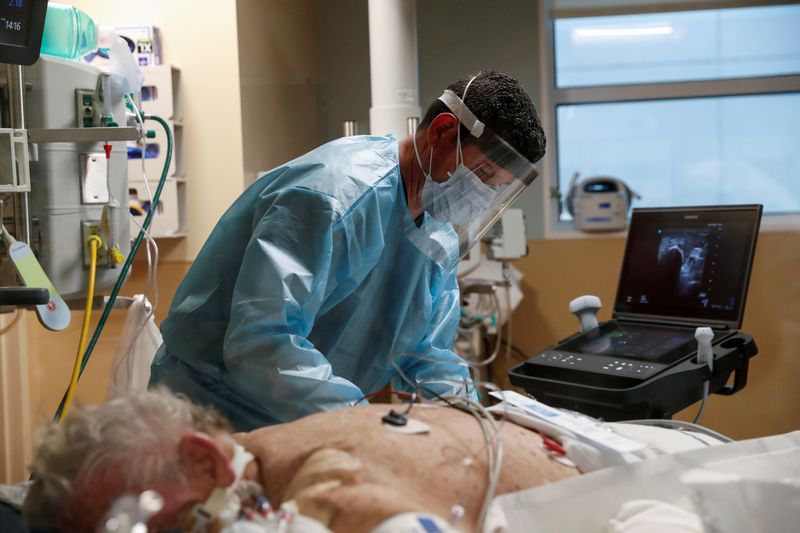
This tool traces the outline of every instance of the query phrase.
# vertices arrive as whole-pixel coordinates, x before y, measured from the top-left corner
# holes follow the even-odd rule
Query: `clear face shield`
[[[460,260],[500,218],[503,213],[538,175],[535,165],[479,121],[458,96],[449,89],[439,98],[471,133],[462,141],[460,127],[457,135],[456,166],[445,181],[438,182],[432,179],[430,170],[434,155],[426,168],[420,159],[415,140],[414,145],[418,163],[427,177],[419,200],[424,213],[407,232],[414,244],[440,265],[448,269],[454,269]],[[469,87],[469,83],[465,90],[465,98]]]

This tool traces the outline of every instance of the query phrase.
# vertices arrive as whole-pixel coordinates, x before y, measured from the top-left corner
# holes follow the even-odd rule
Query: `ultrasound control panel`
[[[578,369],[589,372],[611,375],[622,376],[644,380],[666,369],[669,365],[636,361],[597,355],[582,355],[566,353],[558,351],[544,351],[536,357],[537,364],[559,368],[572,369]]]

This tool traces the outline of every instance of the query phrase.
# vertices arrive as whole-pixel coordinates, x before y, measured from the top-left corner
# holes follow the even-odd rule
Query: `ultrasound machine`
[[[553,406],[570,409],[610,421],[668,417],[712,393],[731,395],[746,386],[749,359],[758,353],[753,337],[740,331],[762,210],[761,204],[732,206],[661,208],[642,208],[633,210],[612,319],[599,325],[594,315],[601,304],[596,296],[584,296],[572,301],[569,309],[581,319],[582,330],[510,370],[511,383],[522,388],[539,400]]]

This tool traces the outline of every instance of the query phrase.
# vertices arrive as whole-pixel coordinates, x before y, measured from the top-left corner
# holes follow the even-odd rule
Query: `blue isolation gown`
[[[457,331],[460,303],[454,268],[459,256],[456,234],[429,226],[436,222],[428,218],[419,228],[411,222],[398,165],[398,142],[392,137],[360,137],[338,139],[267,173],[250,186],[222,217],[177,291],[170,312],[161,327],[164,341],[152,366],[151,386],[160,384],[222,411],[239,431],[290,420],[318,411],[352,405],[369,392],[377,391],[391,381],[396,389],[412,390],[391,364],[394,360],[408,379],[438,394],[462,393],[471,386],[468,369],[451,348]],[[446,250],[451,264],[435,263],[422,251],[434,246]]]

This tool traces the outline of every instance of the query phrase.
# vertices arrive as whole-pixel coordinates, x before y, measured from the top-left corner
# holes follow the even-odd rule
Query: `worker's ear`
[[[188,484],[207,484],[211,487],[227,487],[235,481],[235,473],[231,465],[233,450],[205,433],[194,431],[186,432],[181,438],[178,447],[179,461],[187,478]]]
[[[447,112],[438,115],[433,119],[428,127],[427,134],[427,141],[430,146],[437,148],[440,143],[445,142],[447,147],[454,144],[460,122],[457,117],[451,113]]]

